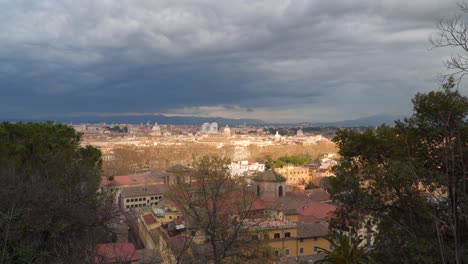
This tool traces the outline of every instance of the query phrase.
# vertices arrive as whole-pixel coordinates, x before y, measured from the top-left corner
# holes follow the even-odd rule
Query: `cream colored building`
[[[169,186],[165,184],[158,185],[153,185],[133,187],[126,188],[122,190],[119,196],[119,205],[121,209],[130,210],[128,209],[157,205],[164,197],[164,193],[169,190]]]
[[[286,179],[286,184],[291,186],[300,185],[304,185],[311,181],[313,178],[310,172],[308,167],[298,166],[286,166],[282,168],[275,168],[275,171],[279,173],[285,177]]]

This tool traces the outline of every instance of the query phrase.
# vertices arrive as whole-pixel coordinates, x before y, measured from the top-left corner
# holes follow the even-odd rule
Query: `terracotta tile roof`
[[[140,261],[140,255],[136,250],[133,244],[129,243],[106,243],[104,244],[98,244],[96,250],[95,263],[118,263]]]
[[[330,214],[336,210],[336,206],[329,204],[320,203],[318,202],[312,201],[307,204],[300,212],[300,216],[311,217],[316,219],[317,220],[324,220],[329,218],[329,214]]]
[[[300,223],[299,222],[297,231],[298,233],[298,237],[301,238],[322,237],[327,236],[329,233],[328,228],[328,224],[321,222],[316,222],[314,223]]]
[[[147,225],[149,225],[153,224],[157,222],[155,218],[154,218],[152,214],[146,214],[148,215],[144,215],[143,218],[143,219]]]
[[[253,202],[253,206],[252,204],[254,210],[260,210],[265,209],[265,206],[263,201],[259,199],[257,199]]]
[[[294,192],[288,192],[286,196],[280,198],[268,205],[270,209],[283,211],[282,212],[287,215],[292,215],[299,214],[307,207],[311,204],[324,204],[324,206],[317,205],[320,207],[316,210],[326,210],[326,214],[332,209],[328,205],[320,202],[329,200],[329,195],[323,190],[319,189],[315,189],[311,192],[306,191]],[[321,219],[324,217],[319,213],[315,213]],[[310,215],[306,213],[311,211],[313,207],[303,215]],[[333,205],[333,211],[335,208]]]
[[[185,224],[184,223],[184,219],[181,217],[176,217],[178,218],[174,219],[174,223],[177,225]]]
[[[152,174],[150,173],[142,173],[144,174],[129,175],[125,175],[113,176],[113,180],[109,181],[107,177],[101,177],[101,185],[106,185],[110,184],[113,186],[125,186],[138,185],[159,184],[164,183],[165,174],[163,173]]]
[[[288,191],[286,196],[295,197],[306,197],[311,200],[321,202],[330,200],[330,196],[324,189],[320,188],[315,188],[317,189],[312,189],[301,191],[289,192]]]

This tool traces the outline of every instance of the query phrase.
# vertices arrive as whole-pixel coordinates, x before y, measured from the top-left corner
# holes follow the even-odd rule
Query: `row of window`
[[[285,232],[284,234],[284,238],[289,238],[291,237],[291,233],[289,232]],[[274,239],[280,239],[281,237],[280,238],[280,233],[275,233],[274,235]]]
[[[297,179],[298,180],[306,180],[306,178],[298,178]],[[290,179],[290,180],[295,181],[296,179],[297,178],[291,178]]]
[[[288,173],[291,175],[292,174],[308,174],[308,171],[299,171],[297,172],[292,172]]]
[[[145,198],[147,197],[142,197],[144,198],[138,198],[126,199],[127,204],[128,203],[130,202],[145,201],[148,199]],[[153,196],[149,199],[148,200],[152,200],[162,199],[162,196]]]
[[[137,204],[127,205],[126,206],[127,209],[132,208],[136,208],[146,206],[147,206],[149,205],[145,203],[141,204]],[[157,202],[153,203],[148,204],[150,205],[151,206],[156,205],[159,203]]]
[[[318,246],[314,246],[313,249],[313,253],[316,254],[319,252],[319,248]],[[285,249],[285,256],[289,256],[290,254],[290,249]],[[300,255],[304,254],[304,248],[300,247],[302,248],[299,248],[299,253]],[[332,244],[329,245],[329,250],[333,250],[334,248]],[[275,250],[275,255],[278,256],[279,256],[279,250]]]
[[[285,232],[284,234],[284,238],[289,238],[291,237],[291,233],[289,232]],[[274,235],[274,239],[280,239],[281,237],[280,233],[275,233]],[[269,235],[268,234],[264,234],[264,239],[269,239]],[[256,240],[257,238],[258,237],[254,236],[251,238]]]

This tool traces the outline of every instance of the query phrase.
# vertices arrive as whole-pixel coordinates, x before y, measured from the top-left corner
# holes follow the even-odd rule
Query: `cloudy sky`
[[[411,111],[410,99],[418,91],[436,90],[440,83],[438,74],[445,72],[442,61],[455,52],[448,49],[431,49],[428,39],[435,31],[435,25],[438,19],[451,16],[457,12],[456,0],[344,0],[340,1],[322,0],[242,0],[237,1],[203,0],[186,1],[164,0],[0,0],[0,119],[10,118],[100,114],[108,115],[161,113],[180,115],[219,116],[233,118],[256,118],[268,121],[333,121],[380,114],[404,115]],[[467,89],[459,88],[466,94]]]

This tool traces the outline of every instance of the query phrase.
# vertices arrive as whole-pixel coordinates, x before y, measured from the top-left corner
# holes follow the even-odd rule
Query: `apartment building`
[[[158,185],[154,185],[131,187],[125,188],[120,192],[119,199],[119,207],[126,210],[140,207],[157,205],[164,197],[164,194],[169,190],[169,186],[166,184],[160,184]]]

